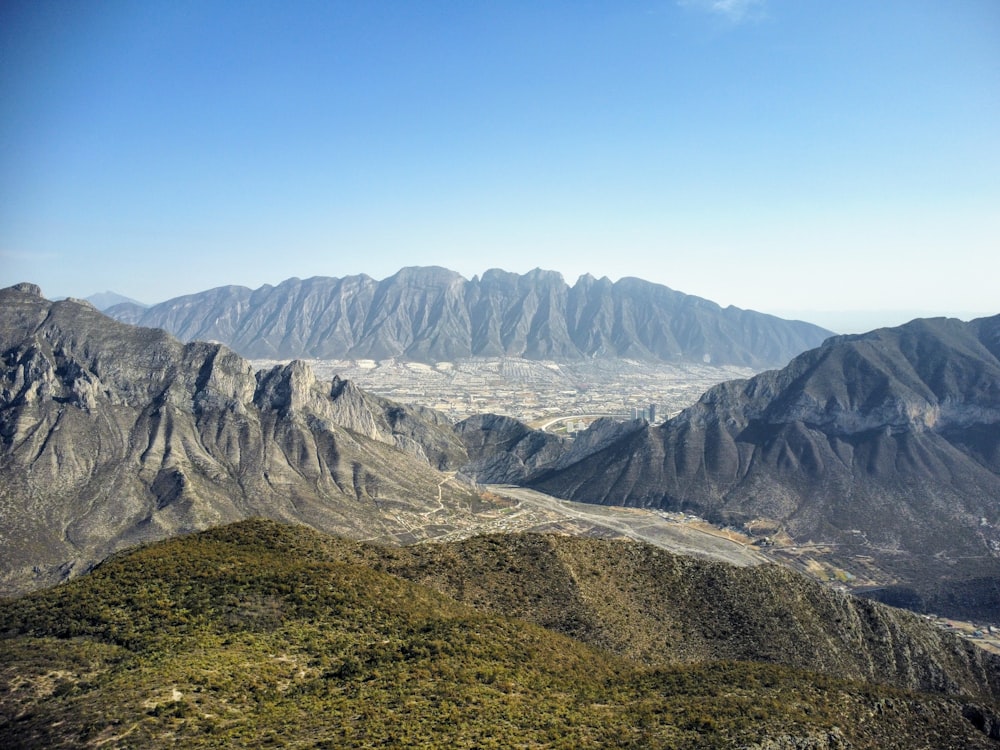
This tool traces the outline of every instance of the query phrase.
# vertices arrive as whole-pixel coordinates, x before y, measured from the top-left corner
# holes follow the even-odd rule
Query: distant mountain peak
[[[144,308],[149,306],[138,301],[112,291],[106,291],[99,293],[93,294],[85,298],[87,302],[91,303],[98,309],[103,311],[120,304],[126,304],[135,305]]]
[[[533,359],[634,358],[652,361],[691,361],[762,368],[783,365],[793,356],[822,342],[831,332],[807,323],[787,321],[752,311],[719,307],[716,303],[633,277],[613,283],[584,274],[571,288],[559,272],[537,268],[523,275],[494,268],[468,281],[455,271],[435,267],[407,267],[379,282],[365,275],[337,278],[289,279],[271,288],[221,287],[159,304],[145,310],[120,305],[107,313],[124,322],[162,328],[185,340],[221,340],[245,356],[264,359],[325,358],[397,358],[426,362],[481,356],[513,356]]]
[[[39,285],[27,282],[20,282],[5,289],[0,291],[0,292],[11,291],[38,297],[42,297],[42,291]]]

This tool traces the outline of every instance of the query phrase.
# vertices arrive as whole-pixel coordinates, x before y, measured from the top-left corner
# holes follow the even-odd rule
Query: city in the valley
[[[755,372],[750,368],[692,363],[668,364],[626,359],[601,359],[561,362],[506,358],[476,358],[428,364],[398,360],[307,360],[319,379],[331,379],[335,376],[350,380],[363,389],[402,403],[433,407],[457,421],[478,413],[492,413],[513,417],[537,427],[573,434],[597,417],[608,416],[625,419],[643,418],[652,423],[660,422],[693,403],[710,387],[722,381],[751,377]],[[254,363],[259,369],[275,362],[259,360]]]

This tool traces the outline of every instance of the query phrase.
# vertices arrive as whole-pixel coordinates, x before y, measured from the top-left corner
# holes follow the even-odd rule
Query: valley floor
[[[641,415],[653,422],[660,420],[694,403],[708,388],[724,381],[752,376],[755,372],[748,368],[687,363],[672,364],[616,359],[588,360],[561,363],[513,358],[476,358],[437,363],[433,365],[397,360],[307,360],[313,370],[321,379],[332,379],[335,375],[351,381],[364,390],[404,403],[433,407],[457,421],[480,413],[494,413],[528,422],[581,415],[605,415],[630,419]],[[273,366],[275,361],[259,360],[253,362],[255,369]],[[655,404],[655,414],[649,414],[650,404]],[[564,424],[561,429],[574,429]]]

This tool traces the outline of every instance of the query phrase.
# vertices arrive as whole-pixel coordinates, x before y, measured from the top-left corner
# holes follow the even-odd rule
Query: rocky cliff
[[[0,591],[12,591],[53,582],[85,568],[124,546],[253,516],[299,521],[324,530],[355,536],[393,538],[417,526],[429,520],[421,515],[432,509],[469,513],[469,492],[439,473],[466,462],[465,450],[446,420],[430,410],[412,409],[367,394],[342,381],[320,383],[301,361],[254,373],[248,362],[220,344],[181,343],[163,331],[125,325],[107,318],[89,304],[73,300],[48,302],[34,285],[22,284],[0,292]]]
[[[555,495],[581,501],[689,510],[723,523],[742,525],[763,519],[799,541],[827,542],[845,556],[872,555],[899,583],[921,607],[958,612],[1000,615],[1000,598],[996,585],[1000,545],[1000,320],[999,316],[966,323],[946,319],[918,320],[901,327],[836,338],[794,359],[786,368],[712,388],[697,403],[660,427],[643,426],[567,465],[566,460],[530,478],[532,486]],[[942,575],[946,581],[964,580],[970,587],[927,588]]]
[[[364,275],[341,278],[292,279],[256,290],[230,286],[169,300],[147,309],[129,304],[112,307],[107,313],[125,322],[162,328],[184,340],[219,340],[248,358],[401,358],[429,362],[466,357],[513,356],[536,359],[576,359],[584,357],[625,357],[667,362],[690,361],[760,367],[783,365],[793,356],[820,343],[830,332],[808,323],[789,321],[760,313],[728,307],[632,277],[617,282],[584,275],[570,288],[559,273],[537,270],[521,275],[494,269],[470,280],[444,268],[405,268],[380,282]]]
[[[454,426],[455,433],[464,444],[470,461],[462,467],[463,474],[474,481],[482,483],[519,483],[542,468],[559,459],[570,448],[570,441],[550,433],[532,429],[523,423],[512,418],[490,414],[481,414],[466,419]]]

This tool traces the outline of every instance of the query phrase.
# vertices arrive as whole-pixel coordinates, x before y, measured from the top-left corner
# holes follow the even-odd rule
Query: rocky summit
[[[442,472],[468,461],[466,450],[447,420],[434,411],[403,406],[362,392],[346,381],[321,382],[299,361],[255,373],[248,362],[220,344],[182,343],[163,331],[120,324],[79,300],[47,301],[35,285],[23,284],[0,291],[0,589],[8,593],[54,582],[84,570],[121,547],[253,516],[282,519],[356,537],[415,541],[414,531],[431,524],[445,530],[482,500]]]
[[[914,608],[971,616],[1000,617],[1000,361],[1000,315],[966,323],[952,319],[929,319],[859,335],[836,337],[797,357],[785,368],[713,387],[695,404],[661,426],[637,424],[616,439],[597,441],[594,451],[576,450],[576,461],[564,458],[525,479],[531,486],[556,496],[588,502],[688,510],[720,523],[788,535],[793,543],[822,544],[849,568],[863,558],[872,561],[890,584],[874,594]]]
[[[640,279],[625,278],[615,282],[583,275],[571,288],[557,272],[538,270],[522,275],[494,269],[468,281],[453,271],[435,267],[412,267],[379,282],[365,275],[337,278],[292,279],[255,290],[232,285],[169,300],[148,308],[133,304],[112,306],[107,313],[121,321],[165,329],[185,341],[204,340],[223,342],[245,357],[259,359],[325,358],[402,358],[426,363],[460,358],[511,356],[533,359],[569,360],[598,357],[748,366],[757,369],[785,364],[793,356],[819,344],[832,333],[814,325],[718,304]]]

